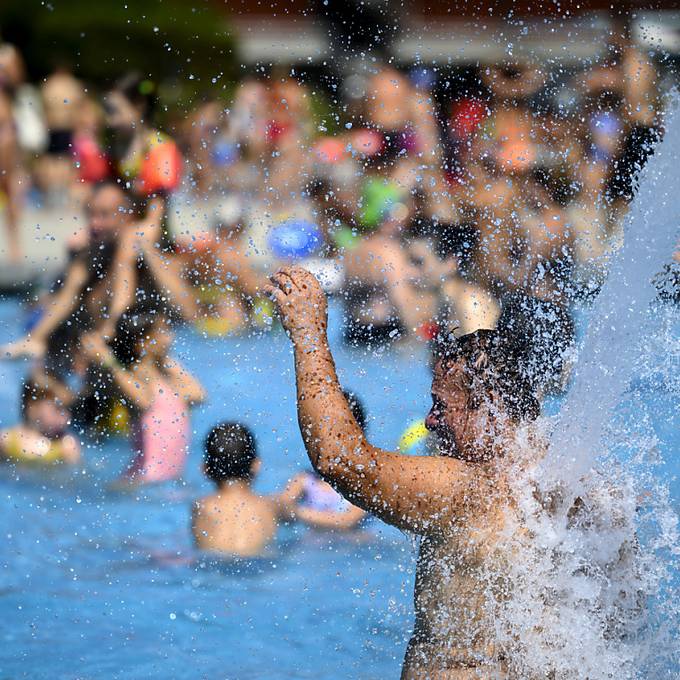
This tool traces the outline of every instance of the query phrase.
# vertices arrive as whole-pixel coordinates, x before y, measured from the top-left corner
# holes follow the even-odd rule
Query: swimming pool
[[[0,493],[5,504],[0,525],[4,542],[0,588],[3,651],[0,657],[1,677],[60,678],[324,678],[397,678],[411,625],[414,555],[412,540],[375,520],[357,536],[335,537],[296,527],[285,528],[271,556],[245,564],[216,563],[192,551],[188,527],[190,500],[209,490],[199,471],[202,439],[212,425],[224,418],[239,418],[256,432],[264,466],[256,487],[263,493],[279,489],[292,474],[307,465],[296,421],[291,353],[288,341],[279,331],[267,336],[208,340],[182,329],[176,340],[176,353],[202,379],[210,400],[193,413],[194,439],[184,482],[127,493],[110,492],[106,486],[123,468],[131,453],[124,440],[116,439],[85,449],[85,465],[79,470],[0,470]],[[340,340],[340,310],[331,306],[331,339],[343,384],[359,393],[369,409],[369,436],[377,445],[392,448],[409,421],[423,414],[429,406],[429,374],[424,346],[376,354],[342,347]],[[654,421],[662,455],[677,453],[680,434],[676,404],[652,382],[637,388],[655,402]],[[0,362],[0,425],[13,423],[18,416],[17,395],[26,364]],[[23,316],[18,303],[0,303],[0,343],[19,335]],[[675,460],[665,466],[664,474],[677,474],[679,465]]]

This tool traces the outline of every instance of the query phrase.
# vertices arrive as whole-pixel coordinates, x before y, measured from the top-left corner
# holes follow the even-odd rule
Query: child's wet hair
[[[204,447],[205,451],[204,458],[205,473],[216,484],[235,479],[251,479],[252,465],[257,458],[256,440],[250,429],[241,423],[233,422],[224,422],[214,427],[206,438]]]
[[[470,373],[471,381],[470,390],[474,390],[472,382],[477,377],[488,391],[499,396],[507,413],[514,422],[519,422],[536,419],[540,414],[540,406],[533,381],[529,377],[523,369],[525,354],[520,342],[515,342],[501,330],[481,329],[458,338],[452,333],[440,334],[435,340],[433,349],[436,360],[450,365],[462,360]],[[475,395],[471,394],[471,403],[474,403]]]
[[[129,313],[122,316],[117,324],[115,338],[112,344],[112,348],[117,360],[125,366],[130,366],[141,359],[140,342],[153,332],[154,328],[161,324],[167,323],[167,319],[163,314],[146,312],[138,314]]]
[[[41,384],[35,380],[29,380],[23,383],[20,395],[20,408],[23,419],[26,419],[28,410],[31,405],[40,401],[50,401],[57,402],[57,397],[53,390],[46,385]]]

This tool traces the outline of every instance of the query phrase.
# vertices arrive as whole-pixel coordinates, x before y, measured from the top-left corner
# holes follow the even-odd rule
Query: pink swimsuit
[[[190,429],[190,423],[187,403],[164,383],[159,383],[156,397],[150,408],[135,422],[133,432],[133,443],[137,452],[125,475],[137,482],[148,483],[165,481],[178,478],[182,473],[186,460]]]

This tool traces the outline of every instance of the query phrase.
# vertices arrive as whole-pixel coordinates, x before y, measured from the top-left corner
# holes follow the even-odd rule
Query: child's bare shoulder
[[[19,429],[16,425],[15,427],[2,428],[0,431],[0,441],[5,441],[19,431]]]
[[[192,507],[192,512],[195,516],[202,515],[204,516],[212,514],[217,511],[219,504],[219,498],[216,494],[205,496],[194,501]]]

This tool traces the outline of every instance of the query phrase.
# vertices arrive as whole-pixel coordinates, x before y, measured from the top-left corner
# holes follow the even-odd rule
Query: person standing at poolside
[[[327,303],[316,278],[302,268],[284,268],[274,275],[268,291],[278,306],[280,317],[293,343],[296,369],[299,424],[310,461],[316,470],[354,504],[397,527],[421,536],[415,590],[416,625],[407,649],[401,678],[405,679],[509,678],[508,661],[498,643],[492,617],[493,605],[508,595],[500,547],[503,530],[512,523],[514,511],[509,485],[519,425],[537,417],[540,409],[528,381],[518,369],[517,357],[511,344],[497,331],[479,330],[455,341],[452,337],[440,343],[432,385],[433,404],[425,425],[437,436],[439,455],[414,457],[381,450],[368,443],[340,388],[327,338]]]
[[[1,211],[5,213],[7,233],[7,258],[11,264],[17,265],[23,256],[20,231],[20,216],[22,204],[20,154],[17,124],[14,113],[14,108],[16,92],[24,77],[24,68],[22,56],[13,45],[5,44],[0,47],[0,196],[4,205]]]

